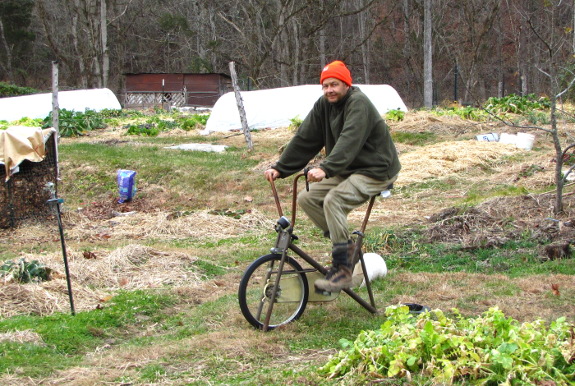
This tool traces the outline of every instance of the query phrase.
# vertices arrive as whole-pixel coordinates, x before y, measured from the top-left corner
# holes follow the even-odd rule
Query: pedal
[[[332,295],[332,293],[328,291],[321,289],[318,288],[314,286],[315,290],[315,293],[319,295],[326,296],[328,297]]]
[[[315,292],[316,294],[324,296],[329,297],[333,295],[334,295],[334,293],[330,292],[331,291],[324,290],[319,288],[314,285]],[[341,291],[342,290],[338,291],[335,294],[339,294]]]

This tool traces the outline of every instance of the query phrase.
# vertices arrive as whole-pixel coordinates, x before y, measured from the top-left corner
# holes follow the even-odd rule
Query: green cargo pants
[[[369,200],[369,198],[380,193],[396,180],[397,176],[386,181],[382,181],[358,174],[354,174],[346,178],[338,177],[326,178],[319,182],[310,184],[310,190],[300,192],[298,196],[298,203],[314,224],[320,228],[326,235],[328,234],[333,244],[347,243],[350,238],[350,233],[348,227],[347,216],[351,211]]]

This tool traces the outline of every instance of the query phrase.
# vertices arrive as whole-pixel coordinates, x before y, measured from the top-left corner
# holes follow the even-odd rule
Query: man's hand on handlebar
[[[311,169],[310,169],[307,174],[307,180],[311,182],[318,182],[323,180],[326,176],[326,174],[324,170],[320,168],[316,167]]]
[[[325,171],[320,168],[316,167],[311,169],[307,171],[306,176],[307,174],[307,181],[312,182],[318,182],[324,179],[326,175]],[[265,179],[271,182],[275,180],[280,177],[280,172],[273,168],[268,168],[264,173]]]
[[[279,178],[280,174],[276,169],[270,168],[271,169],[267,169],[264,173],[265,179],[271,182]]]

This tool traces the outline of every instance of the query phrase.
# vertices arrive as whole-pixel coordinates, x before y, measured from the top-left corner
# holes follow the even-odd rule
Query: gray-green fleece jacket
[[[315,104],[282,154],[279,160],[273,167],[280,172],[280,176],[284,178],[302,170],[315,155],[325,146],[326,157],[318,166],[325,171],[327,177],[341,176],[345,177],[357,173],[383,181],[387,180],[397,175],[401,168],[396,149],[390,135],[388,127],[375,107],[363,92],[358,87],[351,87],[347,94],[338,102],[334,104],[329,102],[322,96]]]

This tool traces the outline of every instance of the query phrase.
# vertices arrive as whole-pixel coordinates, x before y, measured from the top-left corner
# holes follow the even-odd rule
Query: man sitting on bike
[[[323,68],[320,79],[324,95],[318,99],[275,165],[265,171],[265,176],[269,181],[287,177],[301,170],[325,147],[326,157],[318,166],[309,170],[307,177],[311,188],[298,194],[298,203],[315,225],[319,227],[332,242],[332,265],[325,278],[315,281],[316,289],[329,292],[335,292],[351,286],[353,265],[351,259],[354,246],[348,229],[347,214],[367,201],[370,197],[378,194],[395,181],[401,168],[396,149],[387,126],[378,111],[365,94],[352,84],[351,72],[342,61],[334,61]]]

